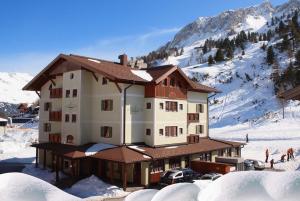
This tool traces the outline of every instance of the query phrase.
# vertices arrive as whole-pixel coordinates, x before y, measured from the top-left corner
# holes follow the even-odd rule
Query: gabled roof
[[[282,98],[286,100],[300,100],[300,86],[298,86],[294,88],[283,92],[278,95],[279,98]]]
[[[174,72],[178,71],[183,78],[187,82],[190,87],[189,90],[209,93],[212,92],[220,92],[213,88],[206,86],[202,85],[191,80],[183,73],[181,69],[173,65],[169,65],[150,68],[140,70],[145,72],[152,76],[153,79],[151,81],[147,80],[133,72],[134,69],[129,66],[125,66],[119,63],[115,62],[109,61],[88,57],[76,55],[70,55],[60,54],[25,86],[22,90],[40,91],[41,87],[50,79],[55,77],[55,75],[70,70],[80,69],[84,69],[90,71],[94,73],[98,73],[106,77],[112,81],[126,83],[138,84],[145,85],[151,83],[157,84]],[[61,69],[55,69],[59,67]]]

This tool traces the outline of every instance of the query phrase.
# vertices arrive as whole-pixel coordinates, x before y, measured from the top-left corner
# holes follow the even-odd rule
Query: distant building
[[[300,86],[298,86],[294,88],[283,92],[279,94],[279,98],[281,98],[285,100],[300,100]]]
[[[171,65],[143,69],[128,64],[127,55],[120,55],[120,63],[75,55],[65,55],[61,54],[26,85],[23,90],[35,91],[40,96],[39,125],[39,143],[32,146],[37,147],[36,158],[38,163],[56,170],[57,179],[59,179],[58,170],[77,178],[94,174],[105,180],[122,182],[125,189],[127,183],[146,186],[159,182],[161,172],[171,169],[178,168],[190,167],[191,161],[198,160],[214,162],[217,156],[240,157],[242,144],[240,143],[216,140],[209,137],[208,116],[208,94],[219,92],[216,89],[202,85],[191,80],[178,67]]]
[[[0,135],[2,135],[6,133],[6,129],[8,120],[3,118],[0,118]]]

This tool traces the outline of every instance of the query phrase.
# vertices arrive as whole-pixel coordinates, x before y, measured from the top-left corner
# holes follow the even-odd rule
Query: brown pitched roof
[[[282,98],[288,100],[300,100],[300,86],[298,86],[294,88],[283,92],[278,95],[279,98]]]
[[[38,74],[25,86],[24,85],[23,90],[40,91],[41,87],[49,80],[55,77],[55,75],[69,70],[80,69],[85,69],[92,72],[101,74],[102,75],[113,81],[125,83],[141,84],[144,85],[150,82],[132,73],[133,69],[129,66],[124,66],[119,63],[88,57],[81,56],[77,55],[70,55],[60,54]],[[190,80],[181,70],[181,69],[173,65],[168,65],[152,68],[142,69],[149,73],[153,78],[152,82],[156,84],[172,73],[177,70],[190,85],[190,90],[210,93],[211,92],[220,92],[216,90],[216,89],[196,83]],[[60,66],[59,70],[55,69]]]
[[[96,154],[91,156],[93,158],[101,159],[106,160],[119,162],[124,163],[132,163],[151,160],[151,157],[148,156],[137,152],[125,146],[120,146],[122,147],[119,147],[108,149],[101,151]]]

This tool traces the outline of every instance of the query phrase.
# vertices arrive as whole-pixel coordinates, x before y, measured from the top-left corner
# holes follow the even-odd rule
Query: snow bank
[[[198,180],[191,184],[184,183],[171,185],[164,188],[158,192],[148,192],[147,190],[143,190],[133,193],[124,200],[127,201],[141,201],[139,200],[148,201],[299,201],[300,193],[300,172],[260,172],[251,171],[247,172],[238,172],[230,173],[213,182],[203,181]]]
[[[96,154],[98,152],[106,149],[115,148],[116,146],[114,145],[102,143],[97,143],[99,144],[95,144],[88,148],[85,153],[86,156],[90,156]]]
[[[26,174],[18,173],[8,173],[6,174],[0,174],[0,192],[1,190],[0,199],[2,201],[54,201],[58,200],[69,201],[76,201],[81,199],[69,194],[64,192],[52,185],[39,179]]]
[[[153,79],[151,75],[149,73],[144,70],[131,70],[132,73],[138,76],[143,79],[148,81],[152,81]]]
[[[96,176],[93,175],[89,177],[78,182],[68,189],[66,189],[66,192],[82,198],[86,198],[89,197],[89,199],[94,199],[100,200],[105,198],[122,197],[123,197],[129,194],[129,193],[124,191],[118,187],[106,183],[96,177]]]

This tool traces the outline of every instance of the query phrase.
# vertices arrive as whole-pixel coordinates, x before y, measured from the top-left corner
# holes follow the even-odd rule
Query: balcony
[[[187,136],[187,143],[190,144],[199,143],[200,139],[201,138],[197,135],[191,135]]]
[[[62,118],[62,112],[60,111],[50,111],[49,114],[49,121],[52,121],[61,122]]]
[[[49,134],[49,142],[54,143],[61,143],[61,134],[60,133],[56,133],[54,134]]]
[[[195,122],[199,122],[199,113],[188,113],[187,116],[188,123]]]
[[[52,88],[54,89],[50,89],[50,98],[62,98],[62,88]]]

